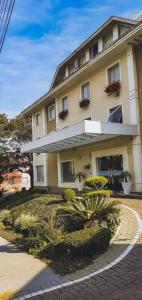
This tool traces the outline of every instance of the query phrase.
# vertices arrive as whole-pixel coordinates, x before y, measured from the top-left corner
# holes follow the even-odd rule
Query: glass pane
[[[120,72],[119,63],[114,66],[108,69],[108,74],[109,84],[110,84],[114,81],[119,81],[120,79]]]
[[[104,49],[106,49],[112,45],[113,41],[113,34],[111,30],[109,33],[105,35],[103,39]]]
[[[86,99],[90,98],[90,92],[89,83],[87,83],[83,85],[82,88],[82,99]]]
[[[110,115],[108,121],[111,122],[117,123],[121,123],[123,122],[122,113],[122,108],[121,106],[117,106],[115,107],[110,109],[109,111]]]
[[[65,96],[62,100],[62,104],[63,110],[68,110],[68,98],[66,97]]]
[[[36,168],[37,176],[37,181],[39,182],[43,182],[44,180],[44,168],[41,164],[41,166],[37,166]]]
[[[62,162],[61,165],[61,178],[62,182],[74,182],[74,168],[73,161],[70,161],[66,162]]]

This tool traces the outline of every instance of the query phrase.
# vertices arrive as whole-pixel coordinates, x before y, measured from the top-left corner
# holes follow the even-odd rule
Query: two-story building
[[[62,188],[67,187],[77,188],[78,180],[77,174],[82,173],[87,177],[93,175],[103,175],[108,177],[110,186],[114,189],[119,190],[121,189],[119,178],[122,171],[128,170],[132,176],[132,191],[142,191],[142,147],[141,143],[142,137],[142,25],[141,18],[134,20],[116,17],[112,17],[85,41],[57,67],[51,86],[48,92],[29,107],[21,113],[26,116],[32,113],[32,120],[33,140],[22,146],[22,152],[33,152],[34,176],[34,185],[38,187]]]

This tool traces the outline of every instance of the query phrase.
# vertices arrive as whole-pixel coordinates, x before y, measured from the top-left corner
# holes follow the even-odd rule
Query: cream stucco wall
[[[123,112],[123,119],[124,123],[130,123],[130,116],[128,98],[128,87],[127,64],[127,55],[125,50],[119,56],[115,56],[115,59],[110,57],[110,59],[99,69],[90,74],[85,74],[82,80],[76,82],[76,85],[73,86],[64,91],[64,93],[58,95],[56,99],[57,103],[57,108],[58,112],[62,110],[62,98],[64,95],[68,95],[69,103],[69,113],[65,120],[58,120],[58,128],[60,129],[62,128],[78,122],[88,117],[92,117],[93,120],[99,120],[104,121],[108,116],[108,109],[117,105],[122,104]],[[105,86],[106,88],[107,82],[107,68],[119,61],[120,65],[121,81],[121,86],[120,97],[115,97],[114,95],[108,96],[104,91]],[[89,106],[84,109],[79,107],[79,101],[81,98],[81,85],[88,81],[90,82],[91,98],[91,102]]]

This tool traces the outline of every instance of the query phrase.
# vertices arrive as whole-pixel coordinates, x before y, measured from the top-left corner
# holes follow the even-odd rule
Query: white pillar
[[[47,111],[45,105],[43,108],[43,135],[44,137],[47,133]]]
[[[87,63],[90,59],[90,56],[89,47],[86,51],[85,55],[86,57],[86,61]]]
[[[141,146],[140,125],[140,120],[139,109],[138,96],[137,75],[136,64],[134,51],[132,46],[129,46],[127,50],[127,60],[128,80],[128,98],[130,110],[130,123],[133,124],[137,125],[137,137],[132,138],[132,149],[133,161],[134,173],[134,177],[132,180],[134,184],[134,187],[135,191],[142,191],[142,157]]]

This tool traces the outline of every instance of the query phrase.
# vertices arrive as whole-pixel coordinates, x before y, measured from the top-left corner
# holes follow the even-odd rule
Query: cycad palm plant
[[[77,216],[85,221],[88,221],[96,219],[98,217],[100,217],[105,214],[108,213],[112,212],[116,207],[118,205],[118,201],[115,201],[111,199],[107,199],[107,200],[103,197],[99,197],[101,196],[97,195],[93,198],[86,197],[84,198],[79,198],[75,200],[71,200],[66,203],[61,205],[60,207],[61,211],[65,212],[68,215]]]

